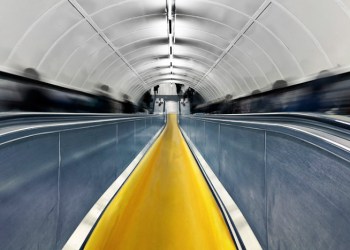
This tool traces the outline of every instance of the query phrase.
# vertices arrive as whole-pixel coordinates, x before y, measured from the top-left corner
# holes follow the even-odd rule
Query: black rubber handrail
[[[110,119],[127,118],[133,119],[134,118],[141,118],[146,116],[143,114],[90,114],[82,113],[84,114],[66,113],[8,113],[0,115],[0,129],[7,128],[12,126],[21,125],[30,125],[42,123],[48,124],[49,123],[65,122],[84,121],[89,121],[94,120],[94,121]]]
[[[310,128],[319,130],[330,134],[335,135],[344,139],[350,140],[350,118],[345,116],[337,116],[320,114],[310,113],[268,113],[264,114],[259,114],[219,115],[215,115],[197,114],[192,117],[206,119],[227,121],[254,122],[262,122],[278,124],[291,124],[304,126]]]

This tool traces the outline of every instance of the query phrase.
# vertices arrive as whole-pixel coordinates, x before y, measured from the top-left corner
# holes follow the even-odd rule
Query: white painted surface
[[[161,84],[159,87],[158,94],[161,95],[177,95],[176,90],[175,84]]]
[[[178,102],[172,101],[166,101],[166,113],[169,114],[178,114]]]

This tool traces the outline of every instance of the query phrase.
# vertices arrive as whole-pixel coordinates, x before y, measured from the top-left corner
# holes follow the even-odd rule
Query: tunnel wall
[[[40,132],[5,141],[0,136],[0,245],[0,249],[61,249],[80,222],[98,199],[163,125],[165,120],[162,116],[143,118],[108,123],[92,126],[83,125],[71,127],[53,128],[49,131]]]
[[[182,128],[201,153],[239,207],[264,249],[348,249],[350,242],[348,235],[350,228],[350,160],[349,153],[331,147],[327,144],[298,132],[272,126],[255,126],[251,123],[234,124],[227,122],[212,121],[188,116],[181,116],[180,123]]]

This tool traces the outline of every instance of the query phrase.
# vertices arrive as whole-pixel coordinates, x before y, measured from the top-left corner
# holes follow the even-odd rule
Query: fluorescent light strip
[[[173,16],[172,9],[173,11],[173,0],[167,0],[167,9],[168,19],[171,20]]]
[[[168,23],[168,29],[169,35],[173,33],[172,30],[172,20],[169,20]]]
[[[175,0],[167,0],[167,16],[168,30],[169,48],[170,69],[170,74],[173,75],[173,60],[174,58],[173,54],[174,36],[174,20],[175,12],[174,14],[175,6]]]

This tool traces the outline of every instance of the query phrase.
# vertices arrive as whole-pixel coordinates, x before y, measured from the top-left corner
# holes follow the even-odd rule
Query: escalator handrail
[[[132,115],[120,114],[116,115],[110,114],[82,114],[60,113],[55,114],[49,113],[16,113],[14,114],[9,114],[0,116],[0,144],[6,143],[10,141],[42,133],[46,133],[69,129],[95,126],[113,124],[133,120],[141,120],[154,117],[155,118],[163,116],[161,115]]]

